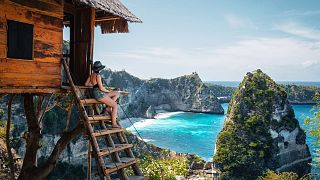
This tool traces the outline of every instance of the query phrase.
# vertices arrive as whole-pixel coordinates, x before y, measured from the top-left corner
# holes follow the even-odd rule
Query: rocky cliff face
[[[309,149],[306,143],[306,133],[300,128],[299,123],[289,102],[285,90],[260,70],[258,70],[252,73],[248,73],[234,94],[230,103],[226,120],[223,129],[219,134],[217,139],[214,160],[222,172],[221,177],[224,179],[253,179],[260,175],[265,171],[269,169],[281,172],[286,171],[293,171],[301,176],[310,172],[310,167],[308,164],[311,160]]]
[[[158,112],[163,111],[186,111],[216,113],[223,113],[223,110],[216,97],[202,82],[197,74],[188,75],[169,80],[163,79],[141,80],[123,71],[115,72],[108,70],[101,73],[108,85],[120,88],[129,92],[130,96],[122,98],[120,103],[123,107],[130,117],[141,117],[145,116],[152,117]],[[80,136],[70,143],[60,156],[58,165],[48,179],[56,179],[62,177],[69,179],[81,179],[85,177],[87,152],[87,140]],[[40,143],[41,147],[38,154],[40,164],[50,155],[53,148],[60,137],[60,133],[65,129],[67,113],[56,106],[52,111],[47,112],[43,121],[43,136]],[[13,115],[12,119],[14,126],[12,134],[14,141],[14,147],[19,155],[23,156],[25,153],[25,141],[21,138],[26,129],[26,125],[22,101],[22,97],[16,96],[13,105]],[[148,150],[147,146],[151,148],[155,157],[168,157],[173,154],[164,153],[163,149],[144,143],[132,135],[127,138],[135,144],[134,149],[137,156],[143,155]],[[78,120],[76,109],[73,110],[71,121],[69,125],[69,129],[73,128]],[[7,112],[6,106],[7,98],[3,98],[0,102],[0,108]],[[0,120],[6,120],[3,116]],[[122,112],[120,111],[120,117]]]
[[[129,92],[129,96],[124,98],[120,101],[125,110],[128,112],[131,117],[145,117],[152,118],[157,112],[166,111],[184,111],[210,113],[221,114],[225,113],[214,93],[202,82],[197,73],[192,73],[191,75],[187,75],[172,79],[158,79],[142,80],[131,75],[124,71],[114,72],[108,69],[101,73],[107,85],[120,88],[121,89]]]

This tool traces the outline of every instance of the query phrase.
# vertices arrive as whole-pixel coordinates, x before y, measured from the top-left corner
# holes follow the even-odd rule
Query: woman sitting
[[[120,93],[116,91],[110,91],[106,89],[103,85],[101,77],[99,73],[101,70],[105,68],[105,66],[101,64],[101,62],[100,61],[96,61],[93,66],[92,68],[93,72],[88,78],[85,84],[85,86],[93,86],[93,92],[92,94],[95,99],[106,104],[105,112],[109,112],[111,111],[112,125],[113,128],[120,128],[120,127],[117,123],[117,117],[118,107],[116,101],[119,97]]]

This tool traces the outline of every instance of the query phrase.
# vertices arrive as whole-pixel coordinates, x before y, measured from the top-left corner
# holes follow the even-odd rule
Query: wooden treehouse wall
[[[60,87],[61,75],[61,62],[60,62],[62,47],[63,23],[63,0],[0,0],[0,86],[18,86],[25,87],[29,86],[38,87]],[[7,58],[7,20],[11,20],[34,25],[33,26],[33,59],[31,60]]]

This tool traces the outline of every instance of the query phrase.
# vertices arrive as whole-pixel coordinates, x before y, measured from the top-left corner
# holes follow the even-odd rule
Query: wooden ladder
[[[91,175],[91,155],[93,155],[95,159],[96,167],[100,179],[111,179],[110,176],[113,173],[117,173],[120,179],[126,180],[128,179],[137,180],[146,179],[143,175],[139,167],[131,149],[133,145],[128,143],[127,139],[124,133],[126,129],[122,128],[108,128],[108,126],[111,122],[111,117],[107,115],[95,115],[94,112],[99,113],[99,109],[97,105],[102,104],[102,103],[93,99],[85,99],[79,87],[74,85],[69,69],[65,60],[62,60],[63,65],[73,94],[77,105],[79,109],[79,113],[82,120],[86,128],[89,141],[88,162],[88,175],[87,179],[90,179]],[[125,168],[130,167],[131,167],[135,175],[136,176],[126,176]],[[113,143],[115,139],[117,143]],[[89,112],[86,110],[89,109]]]

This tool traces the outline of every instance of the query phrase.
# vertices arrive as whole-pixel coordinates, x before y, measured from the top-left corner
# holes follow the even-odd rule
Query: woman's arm
[[[106,89],[103,85],[102,80],[100,75],[97,75],[97,83],[99,87],[100,90],[107,93],[107,92],[111,92],[110,91]]]
[[[85,86],[92,86],[90,79],[90,74],[85,83]]]

